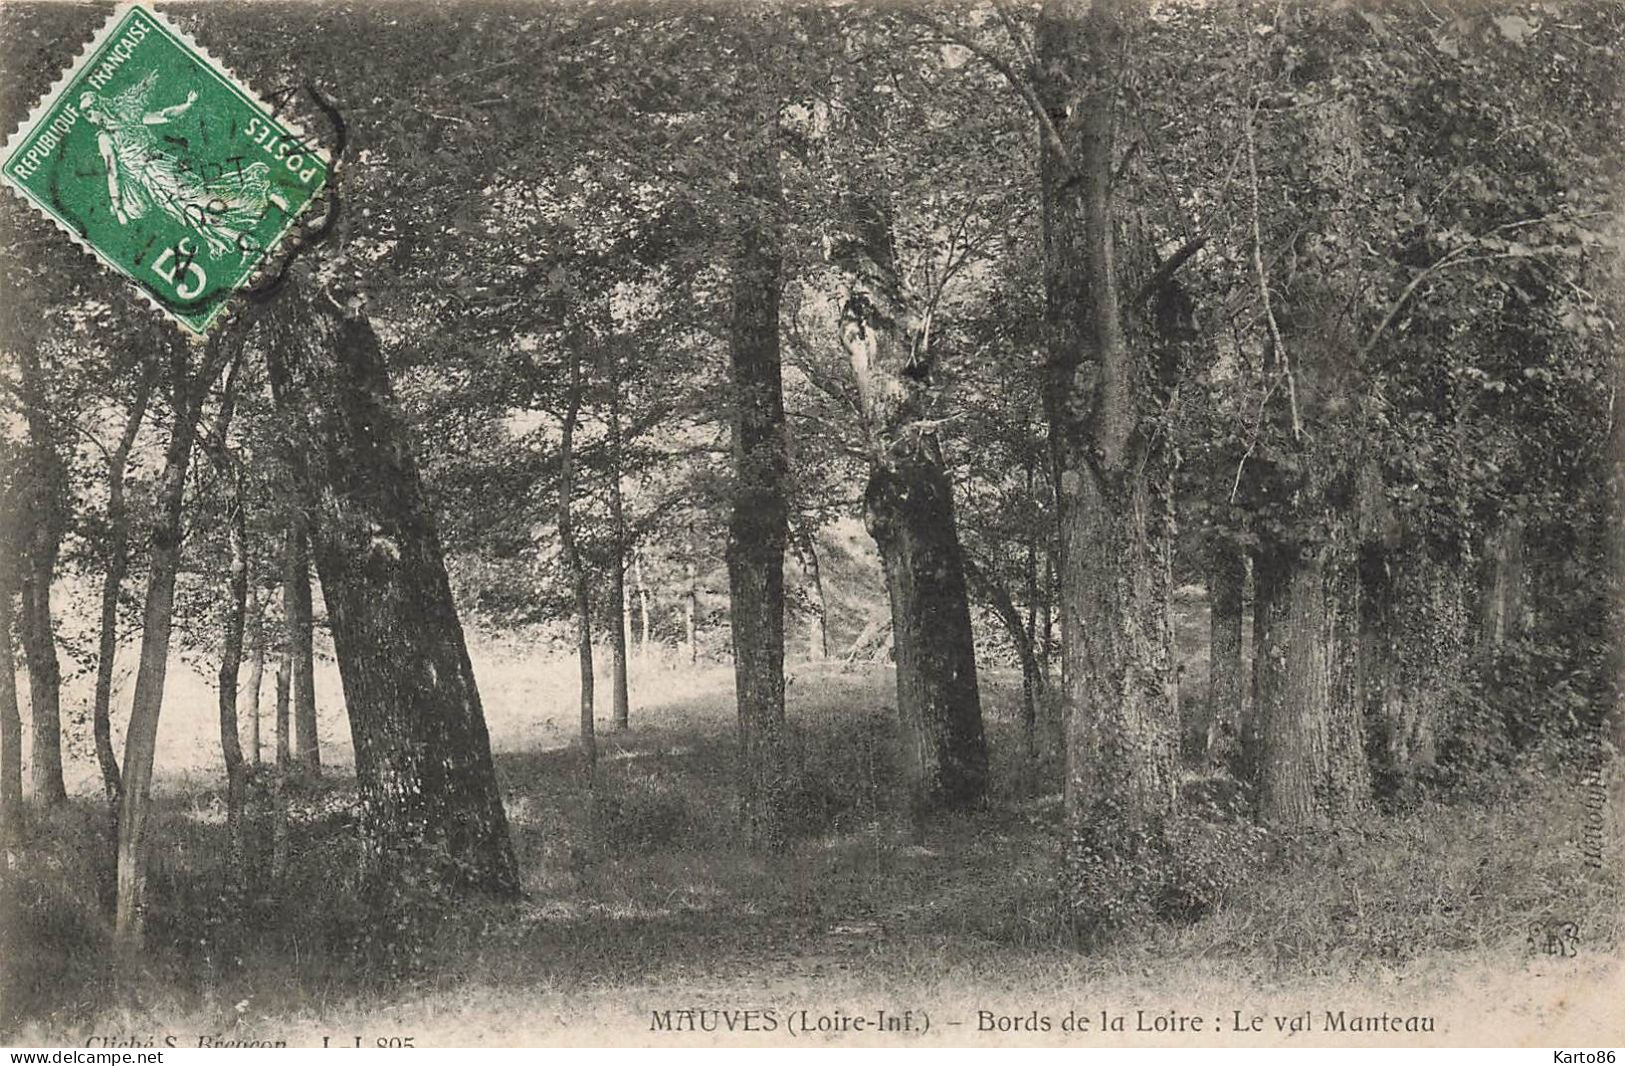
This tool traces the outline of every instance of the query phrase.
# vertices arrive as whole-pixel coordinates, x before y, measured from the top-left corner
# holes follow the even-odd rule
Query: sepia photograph
[[[1625,802],[1625,2],[1605,0],[0,0],[0,1047],[77,1050],[10,1062],[163,1063],[163,1053],[263,1048],[1532,1048],[1560,1063],[1609,1063],[1625,1040],[1621,836]]]

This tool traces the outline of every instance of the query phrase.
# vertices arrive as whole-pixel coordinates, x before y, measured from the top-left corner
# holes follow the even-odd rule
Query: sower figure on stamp
[[[80,95],[80,112],[99,129],[97,144],[107,169],[108,193],[114,213],[121,226],[144,217],[155,207],[201,236],[213,256],[220,257],[235,249],[245,256],[252,250],[241,245],[242,234],[251,232],[265,214],[268,203],[287,211],[288,203],[271,189],[268,166],[263,161],[228,169],[210,179],[189,168],[178,156],[163,149],[151,128],[166,125],[184,114],[198,99],[197,91],[189,91],[184,102],[150,111],[147,105],[159,72],[154,71],[121,93],[106,96],[88,91]]]

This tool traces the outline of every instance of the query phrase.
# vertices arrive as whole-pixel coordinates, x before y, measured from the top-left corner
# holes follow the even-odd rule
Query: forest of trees
[[[273,894],[299,838],[294,794],[350,770],[320,746],[315,673],[335,658],[355,760],[353,860],[368,900],[518,898],[525,888],[469,646],[486,634],[524,634],[537,655],[580,658],[575,769],[589,791],[605,772],[605,738],[644,728],[649,693],[628,686],[629,660],[732,663],[738,709],[729,813],[742,840],[766,854],[796,846],[805,764],[787,664],[872,654],[895,663],[896,838],[916,842],[1007,794],[1061,796],[1052,836],[1060,919],[1072,943],[1099,946],[1148,907],[1165,916],[1196,890],[1172,882],[1209,819],[1234,816],[1269,833],[1315,832],[1413,803],[1542,750],[1573,752],[1600,777],[1625,689],[1625,421],[1619,413],[1624,9],[1614,3],[995,1],[959,6],[566,4],[553,6],[179,5],[166,11],[334,155],[329,199],[205,344],[185,339],[15,199],[3,205],[0,385],[0,823],[8,864],[27,862],[30,832],[62,804],[93,803],[118,944],[133,951],[168,902],[148,876],[168,845],[152,818],[167,678],[184,661],[216,679],[228,896]],[[18,4],[5,9],[5,128],[46,89],[90,24],[80,5]],[[874,540],[887,615],[857,636],[835,626],[826,530],[856,519]],[[989,678],[1020,671],[1013,731],[995,731]],[[1179,650],[1178,613],[1202,610],[1200,677]],[[96,796],[70,798],[64,763],[95,766]],[[140,648],[132,684],[114,683],[117,652]],[[1220,814],[1188,784],[1226,785]],[[64,695],[76,677],[94,678],[88,704]]]

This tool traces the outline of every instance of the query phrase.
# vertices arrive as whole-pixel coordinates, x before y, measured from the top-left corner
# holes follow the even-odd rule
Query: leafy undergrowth
[[[1191,779],[1176,880],[1182,903],[1149,915],[1088,957],[1069,948],[1057,915],[1058,769],[1021,762],[1014,691],[993,683],[988,708],[997,790],[988,810],[934,821],[920,846],[898,832],[889,674],[878,670],[846,675],[832,669],[790,685],[799,774],[792,807],[795,844],[778,856],[752,854],[735,835],[732,723],[727,700],[700,693],[639,712],[632,732],[604,736],[596,787],[588,791],[579,754],[569,748],[498,755],[527,899],[446,906],[427,898],[405,920],[375,913],[357,893],[351,791],[338,780],[307,784],[297,798],[289,869],[281,884],[238,900],[223,895],[223,827],[217,789],[195,782],[165,790],[156,819],[148,954],[140,977],[119,986],[110,963],[108,905],[112,883],[106,812],[92,800],[37,814],[0,903],[0,1031],[53,1040],[154,1018],[183,1019],[191,1031],[272,1031],[294,1019],[377,1016],[408,1001],[448,1017],[475,1003],[527,1003],[545,995],[801,982],[838,988],[922,987],[951,980],[1009,988],[1012,974],[1058,989],[1115,975],[1201,972],[1255,978],[1356,978],[1443,957],[1523,959],[1532,922],[1574,921],[1586,952],[1609,953],[1618,943],[1619,886],[1614,873],[1588,863],[1582,848],[1585,803],[1573,775],[1507,774],[1462,803],[1431,802],[1397,814],[1374,814],[1335,831],[1291,837],[1246,830],[1223,806],[1223,779]]]

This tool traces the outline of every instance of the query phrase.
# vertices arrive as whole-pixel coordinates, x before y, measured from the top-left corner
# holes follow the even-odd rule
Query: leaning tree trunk
[[[609,571],[610,587],[608,595],[611,614],[610,638],[611,642],[612,730],[620,733],[629,727],[628,657],[627,652],[629,622],[626,577],[627,544],[621,485],[622,461],[618,374],[612,372],[610,383],[608,439],[609,483],[608,487],[612,545],[615,557]],[[609,356],[613,366],[613,351]]]
[[[150,788],[169,657],[175,586],[182,544],[182,509],[194,434],[207,392],[225,359],[240,359],[244,337],[242,327],[228,327],[217,333],[205,350],[199,373],[191,375],[186,345],[173,340],[170,374],[174,416],[155,502],[140,654],[126,738],[119,806],[115,938],[126,960],[131,960],[143,941],[149,843],[147,833],[151,805]]]
[[[1059,599],[1066,750],[1064,875],[1079,935],[1087,940],[1107,931],[1110,902],[1131,889],[1122,872],[1174,807],[1174,721],[1167,623],[1165,503],[1153,494],[1160,458],[1136,427],[1151,412],[1152,386],[1125,337],[1115,260],[1112,198],[1113,112],[1124,15],[1113,0],[1049,0],[1039,17],[1036,42],[1047,127],[1039,162],[1044,229],[1047,367],[1045,393],[1059,515]]]
[[[471,891],[517,896],[520,881],[476,682],[447,576],[438,533],[373,327],[347,295],[318,291],[313,278],[291,279],[277,298],[281,306],[269,317],[268,362],[273,390],[293,438],[290,452],[299,505],[311,507],[315,561],[328,611],[355,751],[366,880],[387,892],[408,881],[456,894]]]
[[[1030,763],[1037,755],[1036,731],[1038,702],[1043,693],[1044,679],[1032,642],[1031,616],[1024,622],[1010,594],[1001,582],[967,558],[965,562],[967,576],[973,588],[978,588],[1000,620],[1017,652],[1022,670],[1022,727],[1024,751]]]
[[[1245,574],[1245,557],[1239,547],[1228,541],[1216,539],[1210,546],[1208,595],[1210,652],[1208,725],[1204,746],[1204,757],[1211,762],[1230,762],[1236,753],[1233,749],[1240,732],[1247,676],[1243,668],[1243,609]]]
[[[597,757],[594,702],[595,684],[592,638],[591,601],[589,576],[577,544],[573,521],[574,493],[574,436],[582,403],[582,391],[580,352],[572,351],[570,358],[571,373],[567,405],[561,437],[558,524],[562,564],[574,598],[579,669],[579,742],[583,752],[589,787],[593,784]]]
[[[784,557],[788,541],[788,443],[783,402],[779,307],[782,273],[782,227],[777,217],[782,201],[779,171],[778,99],[765,90],[748,103],[756,109],[739,136],[741,150],[737,191],[742,207],[736,237],[730,291],[729,348],[734,404],[732,431],[735,477],[726,553],[730,592],[730,619],[740,731],[742,805],[747,837],[757,847],[774,848],[784,844],[787,765],[784,664]]]
[[[116,806],[120,790],[120,773],[112,741],[110,714],[111,692],[117,646],[118,603],[129,565],[129,521],[125,496],[124,478],[130,452],[144,417],[158,363],[153,360],[143,373],[118,443],[107,457],[106,470],[109,486],[106,557],[101,598],[97,667],[92,713],[92,732],[106,800]]]
[[[929,387],[933,364],[928,321],[916,313],[903,289],[893,247],[889,213],[882,194],[866,188],[848,191],[844,229],[831,244],[830,261],[843,271],[846,295],[838,331],[857,389],[871,456],[865,496],[865,522],[878,547],[887,577],[895,644],[897,690],[905,775],[916,816],[932,809],[965,809],[985,799],[988,767],[963,560],[954,517],[952,493],[935,433],[928,419]]]
[[[320,775],[320,751],[314,693],[313,604],[309,569],[309,522],[302,506],[296,502],[289,519],[284,556],[287,636],[292,668],[293,761],[304,771],[314,776]]]

